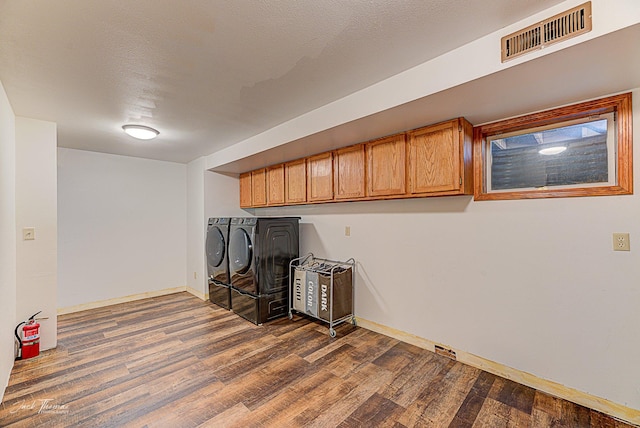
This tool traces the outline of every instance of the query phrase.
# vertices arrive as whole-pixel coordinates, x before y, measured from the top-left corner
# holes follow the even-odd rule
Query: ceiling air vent
[[[541,49],[547,46],[591,31],[592,26],[591,11],[591,1],[556,15],[541,22],[530,26],[506,36],[501,39],[502,62],[509,60],[535,50]]]

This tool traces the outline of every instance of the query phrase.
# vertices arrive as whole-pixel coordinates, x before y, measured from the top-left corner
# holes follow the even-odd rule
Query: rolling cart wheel
[[[352,316],[351,323],[353,326],[357,326],[357,322],[355,317],[353,317]]]
[[[336,331],[332,328],[329,329],[329,334],[331,338],[335,338],[337,334],[336,335]]]
[[[288,317],[291,321],[293,318],[293,314],[290,312],[289,311]]]

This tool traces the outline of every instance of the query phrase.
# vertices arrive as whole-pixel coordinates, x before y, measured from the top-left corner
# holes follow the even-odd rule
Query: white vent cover
[[[530,26],[506,36],[501,39],[501,51],[502,62],[506,61],[532,51],[540,49],[544,47],[591,31],[592,26],[591,5],[590,1],[581,5],[556,15],[541,22]]]

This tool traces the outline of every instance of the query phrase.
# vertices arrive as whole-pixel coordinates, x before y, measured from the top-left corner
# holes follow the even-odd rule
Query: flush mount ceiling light
[[[135,138],[143,140],[149,140],[154,138],[159,135],[159,131],[153,128],[147,126],[141,125],[137,125],[130,124],[126,125],[123,125],[122,128],[127,134]]]
[[[553,146],[555,147],[550,147],[539,150],[538,154],[545,155],[553,155],[558,154],[563,152],[568,148],[565,146]]]

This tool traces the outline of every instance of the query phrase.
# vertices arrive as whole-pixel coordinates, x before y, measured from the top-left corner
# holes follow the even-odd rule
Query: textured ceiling
[[[38,1],[0,0],[0,79],[17,115],[58,122],[58,146],[181,162],[186,162],[231,145],[414,66],[561,2],[556,0],[256,0],[211,1],[127,0],[96,1],[76,0]],[[162,133],[158,139],[142,143],[124,135],[119,127],[127,122],[155,126]]]

